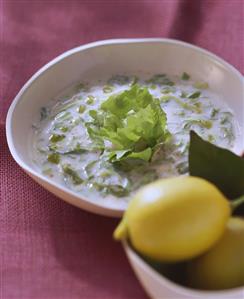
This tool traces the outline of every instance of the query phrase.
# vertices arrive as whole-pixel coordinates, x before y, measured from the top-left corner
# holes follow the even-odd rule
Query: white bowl
[[[237,120],[241,126],[241,137],[244,131],[243,118],[243,83],[241,74],[233,67],[218,57],[204,50],[189,44],[175,40],[163,39],[119,39],[96,42],[73,49],[61,55],[40,69],[22,88],[14,100],[8,112],[6,126],[8,146],[15,161],[35,180],[45,188],[67,202],[83,209],[99,214],[117,217],[122,215],[126,207],[117,206],[116,201],[112,204],[108,204],[96,199],[78,195],[65,187],[50,180],[36,170],[28,153],[28,140],[33,122],[38,118],[40,109],[67,87],[85,78],[87,80],[120,73],[136,73],[142,71],[157,73],[163,72],[171,74],[179,74],[184,71],[189,73],[197,80],[207,80],[210,84],[211,89],[221,95],[223,100],[227,102],[234,112]],[[237,140],[234,150],[238,153],[243,148],[243,144]]]
[[[138,279],[146,291],[150,298],[157,299],[228,299],[244,299],[244,288],[242,287],[229,290],[210,291],[206,291],[196,290],[181,286],[171,281],[160,274],[149,265],[125,242],[123,244],[125,252],[136,275]]]

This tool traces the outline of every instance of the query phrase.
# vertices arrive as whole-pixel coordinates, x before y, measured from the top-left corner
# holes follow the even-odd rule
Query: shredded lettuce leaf
[[[110,162],[118,162],[127,159],[137,159],[149,162],[152,156],[156,145],[166,142],[170,136],[166,126],[166,114],[161,108],[159,100],[153,97],[149,92],[147,88],[142,88],[135,84],[130,89],[118,94],[111,95],[100,107],[99,111],[91,110],[89,113],[92,119],[92,122],[86,124],[87,130],[90,137],[101,145],[103,142],[103,148]]]

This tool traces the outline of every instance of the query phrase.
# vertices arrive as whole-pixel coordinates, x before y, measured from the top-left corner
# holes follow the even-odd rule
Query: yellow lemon
[[[230,206],[228,201],[218,189],[214,185],[203,179],[195,177],[186,176],[172,178],[159,180],[147,185],[138,191],[130,203],[121,222],[114,233],[115,239],[122,239],[128,237],[133,247],[140,253],[152,259],[163,262],[175,262],[190,259],[199,255],[206,251],[217,242],[222,235],[231,212]]]
[[[205,289],[223,289],[236,287],[244,285],[244,220],[240,218],[234,217],[228,221],[226,229],[223,235],[217,243],[206,253],[190,262],[187,269],[187,273],[189,285],[196,288]]]

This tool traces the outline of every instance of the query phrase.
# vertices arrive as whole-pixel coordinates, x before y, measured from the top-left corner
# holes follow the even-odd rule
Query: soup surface
[[[222,147],[231,148],[234,144],[237,125],[234,121],[232,112],[211,89],[207,82],[196,82],[186,73],[174,76],[162,74],[134,76],[116,75],[106,80],[100,80],[92,82],[84,82],[72,87],[50,102],[47,107],[42,107],[40,113],[40,121],[33,125],[33,137],[31,141],[31,149],[33,160],[38,170],[51,179],[64,185],[72,190],[88,197],[95,201],[104,200],[122,207],[126,205],[131,194],[141,186],[161,177],[166,177],[186,174],[188,170],[187,160],[189,141],[189,131],[194,130],[205,139]]]

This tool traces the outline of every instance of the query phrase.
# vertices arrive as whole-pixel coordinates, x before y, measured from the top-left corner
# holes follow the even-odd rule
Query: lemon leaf
[[[189,162],[189,169],[190,175],[195,176],[201,177],[211,182],[215,185],[224,193],[227,198],[232,199],[236,198],[244,194],[244,159],[230,151],[226,149],[217,146],[200,138],[193,130],[190,133]]]

